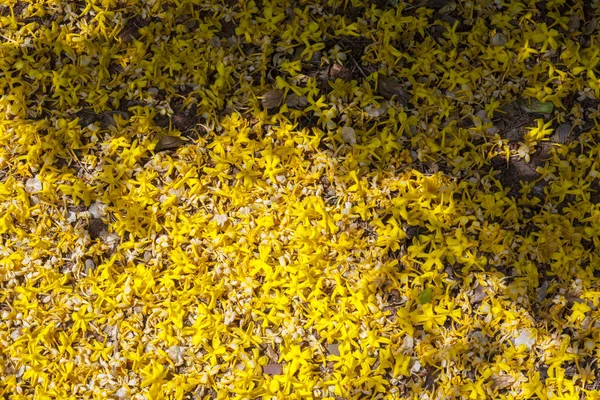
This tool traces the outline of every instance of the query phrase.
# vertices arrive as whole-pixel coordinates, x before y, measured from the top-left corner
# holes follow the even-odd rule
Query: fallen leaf
[[[264,351],[267,356],[271,361],[273,363],[278,363],[279,359],[279,354],[269,345],[265,345],[264,347]]]
[[[352,77],[352,74],[350,69],[340,64],[334,64],[329,68],[329,78],[333,80],[340,78],[344,80],[345,81],[350,81]]]
[[[370,117],[376,118],[383,115],[388,111],[385,107],[381,107],[377,108],[372,105],[368,105],[364,110]]]
[[[584,25],[583,32],[584,35],[590,35],[595,32],[598,26],[598,22],[596,19],[592,19],[592,20],[588,22]]]
[[[545,279],[537,290],[537,301],[539,302],[543,301],[546,297],[547,295],[547,291],[549,287],[549,281],[546,280]]]
[[[561,143],[563,144],[566,143],[570,133],[572,129],[571,125],[567,123],[563,124],[561,124],[555,131],[553,135],[552,135],[550,139],[554,142]]]
[[[504,35],[500,33],[496,33],[492,38],[490,42],[490,43],[493,47],[497,47],[504,46],[508,41],[508,39]]]
[[[450,1],[438,10],[439,14],[444,15],[450,14],[451,13],[456,10],[457,6],[456,2],[452,1]]]
[[[491,376],[494,383],[494,388],[497,389],[503,389],[508,387],[512,385],[516,380],[513,376],[505,374],[501,375]]]
[[[424,304],[430,303],[432,299],[432,290],[431,288],[427,288],[419,293],[418,296],[418,300],[419,304],[423,305]]]
[[[112,111],[110,112],[105,112],[100,114],[102,117],[102,124],[106,127],[117,127],[123,125],[125,121],[129,120],[131,116],[130,113],[121,111]]]
[[[508,117],[513,117],[517,116],[521,113],[521,109],[518,103],[518,101],[515,101],[515,102],[507,104],[504,105],[497,110],[499,114],[502,114]]]
[[[292,93],[287,96],[285,101],[287,106],[289,107],[296,108],[301,108],[299,109],[305,108],[308,104],[307,97],[305,96],[299,96],[295,94]]]
[[[349,127],[342,127],[341,130],[342,137],[345,143],[352,145],[356,145],[357,143],[355,131],[353,128]]]
[[[282,103],[283,98],[284,94],[284,91],[280,89],[275,89],[267,92],[261,97],[261,103],[266,110],[271,109],[279,107]]]
[[[339,345],[340,344],[335,343],[333,344],[329,344],[326,346],[327,350],[330,355],[339,356],[340,356]]]
[[[282,365],[277,363],[270,363],[264,367],[263,370],[264,373],[271,376],[276,375],[278,375],[282,374]]]
[[[156,145],[154,149],[157,153],[158,152],[166,150],[176,149],[184,145],[185,142],[180,138],[173,136],[163,136]]]
[[[378,78],[377,93],[387,99],[390,100],[395,97],[397,101],[404,105],[408,102],[408,97],[402,85],[398,82],[393,79],[385,77],[380,75]]]
[[[450,15],[446,14],[444,14],[444,9],[442,9],[438,12],[440,16],[439,20],[448,24],[449,24],[450,27],[454,27],[456,23],[457,30],[458,28],[459,30],[462,26],[462,21]],[[454,9],[456,8],[456,4],[454,2]],[[450,11],[451,12],[455,10]]]
[[[571,15],[568,25],[569,31],[577,31],[580,27],[581,23],[581,19],[580,18],[578,15],[573,15],[572,17]]]
[[[536,99],[530,100],[520,100],[520,106],[523,111],[527,113],[540,114],[550,114],[554,108],[554,104],[551,102],[542,102]]]
[[[477,117],[474,120],[475,125],[477,126],[477,124],[482,125],[480,124],[490,122],[487,111],[483,109],[481,109],[474,114],[474,117]]]
[[[434,370],[428,370],[428,372],[424,383],[423,386],[425,389],[430,390],[436,387],[437,386],[436,384],[440,374],[440,371],[436,369],[432,369]]]
[[[448,5],[449,2],[450,4],[450,1],[444,0],[427,0],[425,3],[428,8],[439,9],[441,9]]]
[[[489,287],[481,285],[478,285],[474,290],[473,295],[471,299],[471,304],[474,304],[483,301],[487,296],[486,290]]]

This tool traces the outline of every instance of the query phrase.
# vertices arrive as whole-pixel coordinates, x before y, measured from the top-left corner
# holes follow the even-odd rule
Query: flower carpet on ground
[[[600,344],[600,139],[600,31],[595,2],[533,1],[464,1],[160,0],[4,0],[0,8],[0,395],[6,399],[449,399],[600,399],[597,357]]]

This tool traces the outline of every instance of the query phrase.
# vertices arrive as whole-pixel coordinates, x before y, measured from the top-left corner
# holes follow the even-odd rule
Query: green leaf
[[[432,289],[430,288],[428,288],[419,293],[418,298],[419,304],[423,304],[430,303],[432,299]]]
[[[534,99],[529,102],[524,101],[521,105],[522,110],[527,113],[544,114],[548,114],[552,113],[554,106],[553,102],[542,102],[536,99]]]

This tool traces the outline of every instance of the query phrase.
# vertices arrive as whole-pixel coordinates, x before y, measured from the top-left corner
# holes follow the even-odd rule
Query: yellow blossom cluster
[[[2,0],[0,14],[0,397],[8,399],[448,399],[600,399],[600,371],[596,363],[600,348],[600,70],[600,26],[596,2],[517,0],[349,0]]]

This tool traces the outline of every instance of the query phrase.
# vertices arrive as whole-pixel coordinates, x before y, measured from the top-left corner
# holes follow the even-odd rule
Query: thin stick
[[[365,79],[367,78],[367,76],[362,69],[355,59],[354,57],[351,57],[352,60],[359,70]]]

